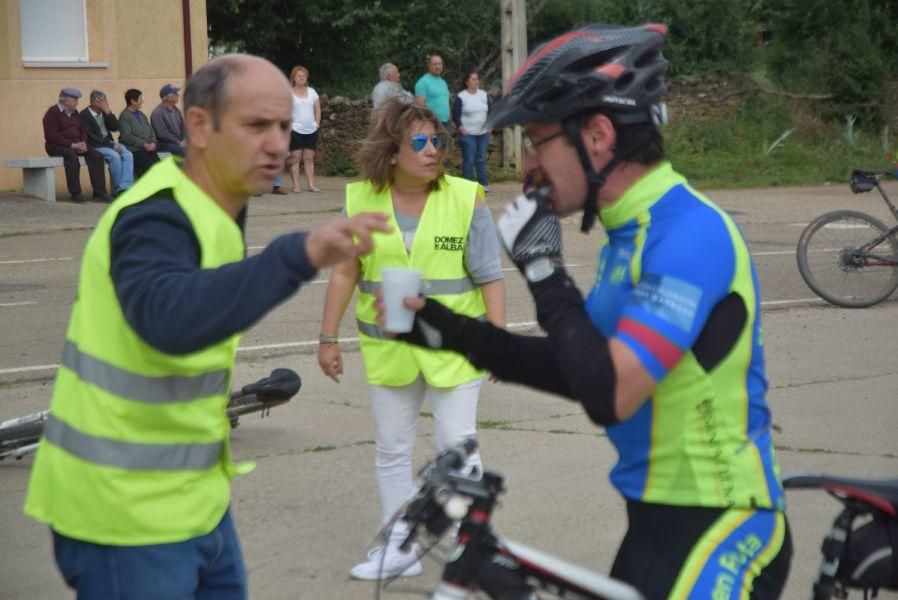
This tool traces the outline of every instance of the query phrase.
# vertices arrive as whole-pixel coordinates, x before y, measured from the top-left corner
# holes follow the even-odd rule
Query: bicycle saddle
[[[851,189],[855,193],[861,193],[871,191],[879,180],[888,173],[885,172],[864,170],[855,168],[852,172],[849,184]]]
[[[785,488],[820,488],[858,499],[878,508],[893,516],[898,515],[898,479],[877,480],[850,478],[831,476],[820,473],[796,473],[784,477],[782,481]]]
[[[269,377],[245,386],[241,390],[243,394],[256,394],[263,400],[268,398],[275,399],[289,399],[298,392],[301,387],[301,380],[298,374],[289,369],[281,368],[273,370]]]
[[[852,170],[852,176],[857,175],[878,180],[890,172],[873,171],[862,169],[856,169],[858,168]]]

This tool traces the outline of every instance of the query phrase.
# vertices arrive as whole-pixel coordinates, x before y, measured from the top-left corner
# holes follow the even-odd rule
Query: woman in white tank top
[[[314,158],[317,145],[318,130],[321,122],[321,113],[319,97],[315,90],[307,84],[309,75],[307,68],[300,66],[296,66],[291,70],[291,79],[293,107],[292,112],[292,127],[290,143],[290,154],[286,162],[293,184],[292,192],[297,193],[301,192],[299,177],[299,163],[302,162],[308,183],[308,190],[314,192],[320,192],[314,181]]]

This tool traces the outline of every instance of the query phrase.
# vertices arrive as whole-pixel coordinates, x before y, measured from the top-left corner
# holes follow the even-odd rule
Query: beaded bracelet
[[[319,334],[319,344],[338,344],[338,335]]]

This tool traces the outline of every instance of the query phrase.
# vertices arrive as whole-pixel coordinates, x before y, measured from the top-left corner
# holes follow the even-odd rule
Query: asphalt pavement
[[[235,382],[250,382],[283,365],[300,372],[304,388],[290,404],[273,410],[268,418],[245,417],[232,438],[236,458],[256,461],[256,471],[235,480],[232,505],[247,564],[252,598],[354,599],[374,597],[373,585],[349,580],[348,569],[363,558],[378,522],[372,424],[350,310],[341,330],[347,372],[339,385],[324,377],[318,369],[315,353],[327,271],[247,332],[238,355]],[[823,304],[800,280],[793,251],[803,225],[829,209],[854,208],[893,222],[878,196],[851,194],[845,183],[831,186],[707,191],[739,224],[755,257],[761,282],[770,403],[778,431],[774,435],[782,472],[823,471],[870,478],[898,478],[898,368],[894,324],[898,319],[898,304],[893,299],[871,309],[847,310]],[[485,466],[505,475],[507,491],[494,519],[499,533],[600,572],[607,572],[625,527],[624,505],[606,478],[616,454],[601,429],[594,427],[575,404],[516,386],[487,383],[480,396],[479,435]],[[15,194],[0,193],[0,420],[46,408],[76,286],[80,256],[86,240],[105,206],[97,204],[46,203]],[[0,598],[71,598],[55,568],[48,529],[21,514],[31,459],[0,463]],[[346,180],[322,178],[323,193],[253,198],[246,235],[250,253],[256,253],[280,233],[311,228],[340,214]],[[785,598],[806,598],[820,561],[819,546],[840,505],[822,492],[790,492],[788,512],[796,551]],[[580,235],[576,217],[563,221],[568,269],[583,288],[591,283],[601,231]],[[533,304],[520,277],[506,260],[508,321],[515,330],[535,333]],[[427,559],[423,576],[395,581],[380,596],[386,599],[428,597],[440,575],[439,563]],[[430,413],[423,411],[414,464],[420,465],[436,452]],[[516,193],[514,184],[495,184],[488,203],[496,211]],[[886,189],[898,200],[898,183],[889,182]]]

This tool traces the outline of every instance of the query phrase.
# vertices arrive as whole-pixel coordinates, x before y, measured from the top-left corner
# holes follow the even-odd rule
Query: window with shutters
[[[19,0],[19,9],[21,25],[22,57],[24,62],[46,63],[86,63],[88,59],[88,49],[86,11],[86,0]]]

